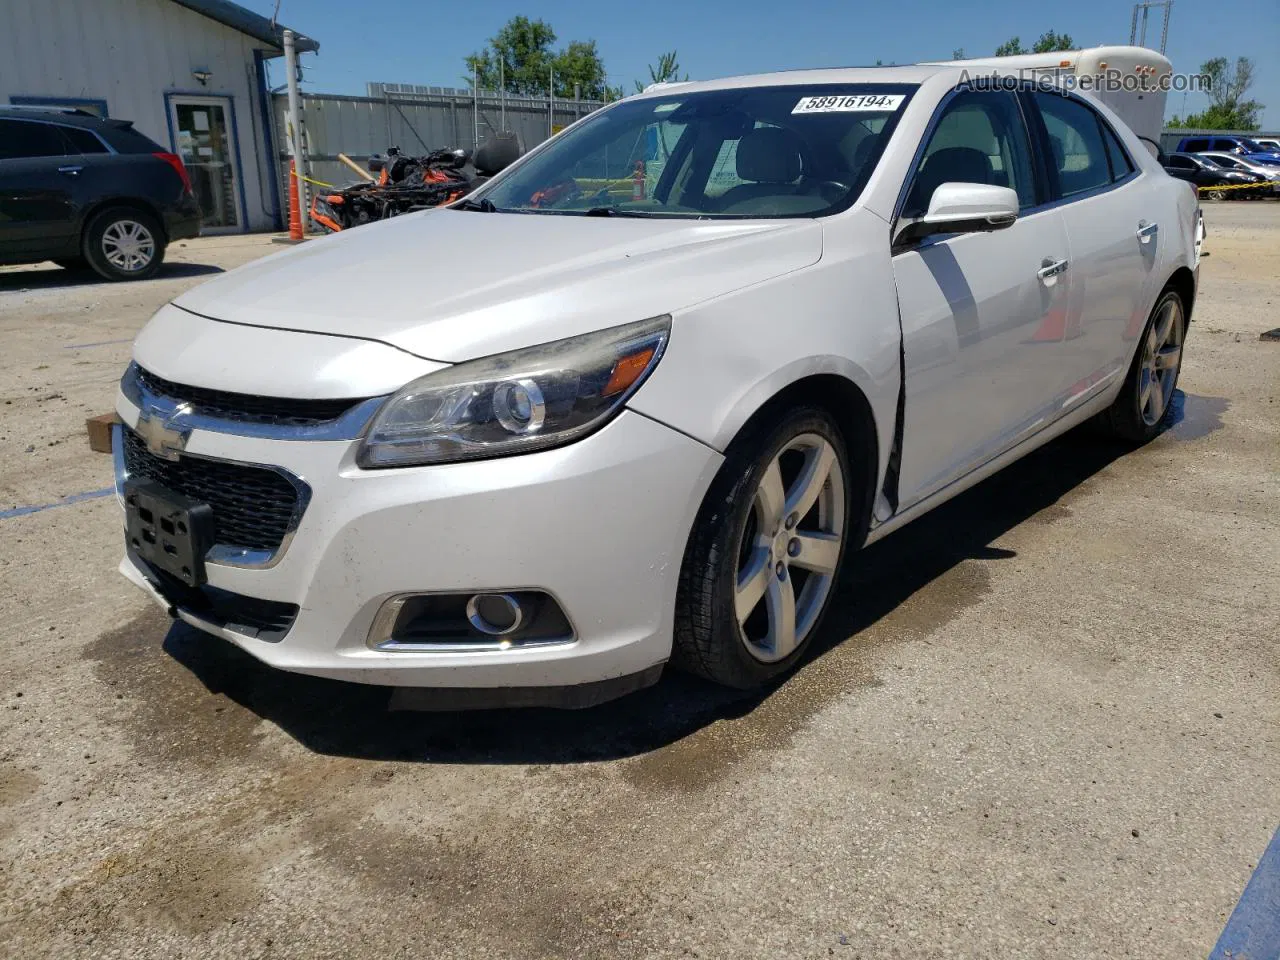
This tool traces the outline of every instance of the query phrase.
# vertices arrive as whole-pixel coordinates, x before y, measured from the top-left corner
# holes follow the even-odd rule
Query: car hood
[[[663,314],[811,265],[822,257],[822,228],[813,220],[709,221],[485,213],[440,209],[365,226],[306,243],[239,268],[183,294],[174,304],[197,315],[233,323],[378,340],[432,361],[458,362]]]

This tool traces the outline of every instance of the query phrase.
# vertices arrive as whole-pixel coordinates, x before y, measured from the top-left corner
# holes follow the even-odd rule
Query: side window
[[[1207,139],[1190,139],[1185,143],[1184,152],[1190,153],[1201,152],[1207,150],[1209,142]]]
[[[1115,133],[1099,117],[1099,122],[1105,142],[1106,149],[1110,162],[1111,173],[1113,182],[1121,180],[1133,172],[1134,167]]]
[[[1020,208],[1036,205],[1036,192],[1029,140],[1020,110],[1013,94],[1006,92],[967,91],[956,95],[947,105],[932,134],[916,171],[903,212],[907,217],[920,217],[927,211],[931,197],[939,185],[948,182],[977,183],[1010,187],[1018,194]]]
[[[1110,168],[1097,117],[1093,110],[1078,101],[1053,93],[1036,93],[1034,96],[1044,122],[1051,150],[1050,165],[1057,171],[1060,195],[1066,198],[1109,184],[1111,180]]]
[[[0,121],[0,159],[20,159],[62,156],[66,154],[67,148],[65,142],[56,128],[48,124],[18,120],[6,119]]]
[[[85,128],[60,126],[58,129],[70,144],[71,149],[82,154],[99,154],[109,152],[101,140],[91,131]]]
[[[1195,169],[1195,165],[1189,158],[1182,156],[1172,156],[1168,158],[1168,166],[1179,169],[1184,169],[1188,170]]]

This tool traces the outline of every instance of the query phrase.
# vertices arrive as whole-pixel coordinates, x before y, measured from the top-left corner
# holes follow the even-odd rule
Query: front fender
[[[892,442],[900,381],[900,330],[896,289],[888,256],[888,226],[865,211],[824,225],[823,259],[811,266],[694,306],[673,316],[671,339],[662,361],[628,406],[723,452],[751,416],[783,390],[806,377],[824,374],[840,376],[854,384],[867,399],[875,422],[880,484]]]

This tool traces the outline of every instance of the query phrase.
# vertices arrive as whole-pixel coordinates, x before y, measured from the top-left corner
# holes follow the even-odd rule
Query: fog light
[[[466,606],[467,619],[475,629],[489,636],[503,636],[518,630],[524,619],[524,612],[518,600],[512,594],[476,594],[469,599]]]

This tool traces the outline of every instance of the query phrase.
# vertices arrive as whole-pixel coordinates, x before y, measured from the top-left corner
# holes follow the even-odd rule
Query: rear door
[[[1042,202],[1043,183],[1037,176],[1028,130],[1017,97],[1008,91],[958,91],[943,105],[905,190],[899,221],[922,216],[936,187],[945,182],[979,182],[1011,187],[1019,195],[1020,216],[1012,226],[995,232],[935,235],[894,254],[892,261],[900,306],[906,374],[903,442],[898,501],[903,508],[930,495],[1035,432],[1050,415],[1055,380],[1066,350],[1060,332],[1066,317],[1068,240],[1060,211]]]
[[[1063,352],[1064,366],[1056,378],[1063,411],[1090,398],[1124,373],[1136,339],[1145,324],[1152,275],[1160,243],[1160,231],[1176,231],[1177,224],[1160,222],[1158,198],[1150,178],[1144,177],[1101,115],[1081,99],[1056,93],[1038,92],[1028,95],[1040,119],[1053,196],[1064,219],[1069,239],[1072,283],[1064,337],[1071,342],[1071,349]]]
[[[67,155],[70,147],[56,125],[32,120],[0,118],[0,255],[8,259],[31,260],[68,253],[76,246],[76,211],[74,193],[77,187],[78,163]]]

